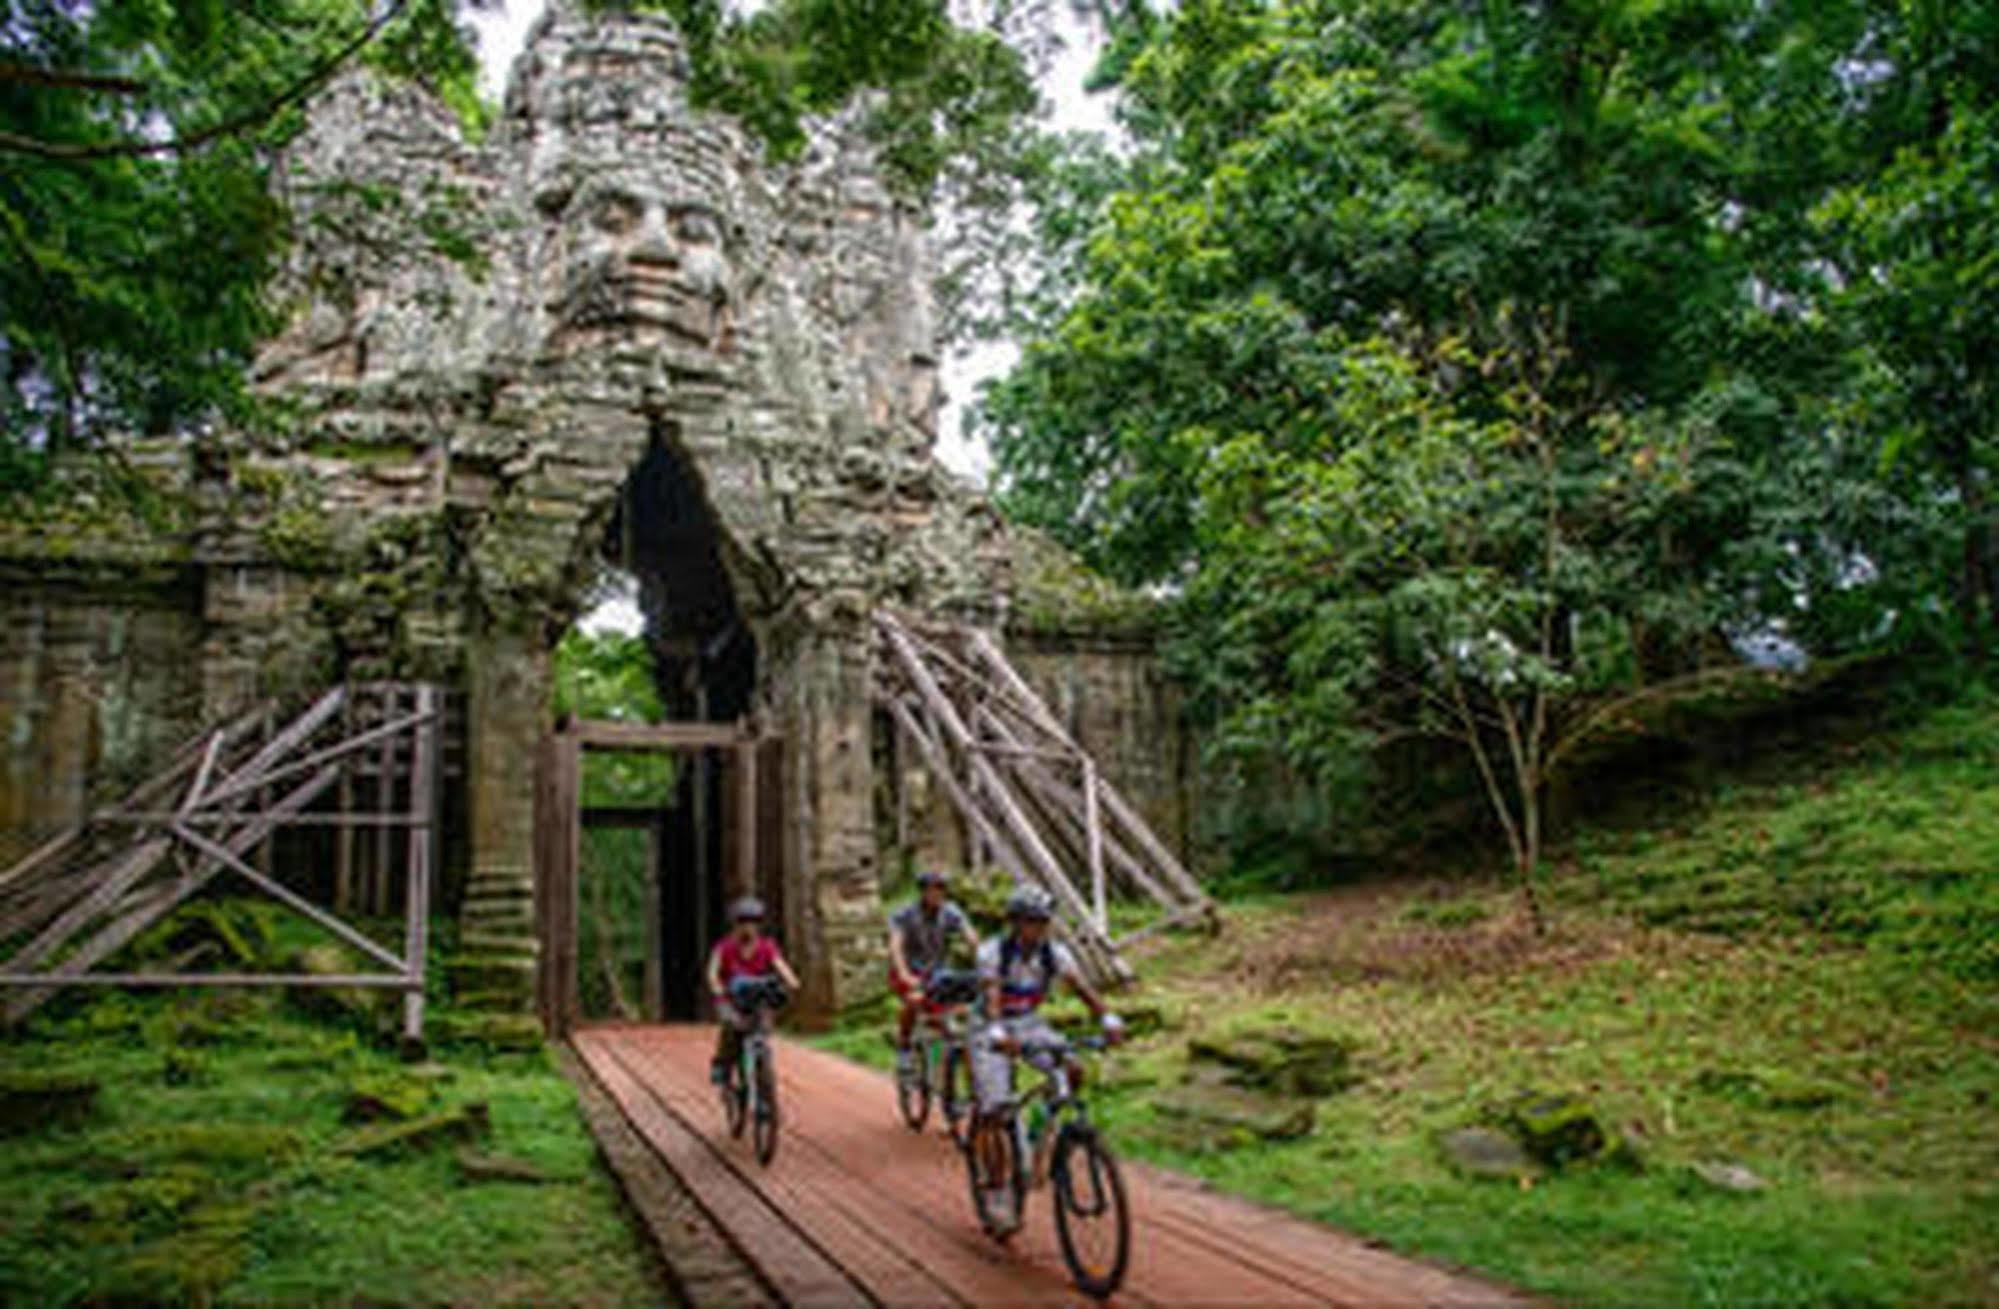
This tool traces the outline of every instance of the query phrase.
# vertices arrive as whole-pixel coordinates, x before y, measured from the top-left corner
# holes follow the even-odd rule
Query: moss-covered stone
[[[1573,1094],[1531,1090],[1521,1093],[1502,1108],[1499,1116],[1502,1124],[1534,1159],[1555,1169],[1582,1162],[1604,1162],[1634,1166],[1639,1162],[1634,1147],[1608,1124],[1587,1099]]]
[[[95,1110],[101,1087],[96,1079],[49,1073],[20,1072],[0,1074],[0,1136],[18,1135],[52,1128],[72,1126],[87,1120]]]
[[[1355,1042],[1339,1034],[1313,1031],[1290,1024],[1230,1026],[1192,1038],[1188,1045],[1189,1060],[1226,1069],[1226,1080],[1237,1085],[1285,1095],[1316,1097],[1337,1093],[1359,1081],[1353,1066]]]
[[[1259,1091],[1224,1082],[1218,1074],[1209,1073],[1160,1092],[1151,1100],[1158,1113],[1201,1135],[1207,1144],[1228,1148],[1258,1140],[1289,1140],[1309,1134],[1315,1126],[1315,1104]]]
[[[440,1046],[470,1046],[503,1053],[523,1053],[538,1052],[543,1049],[545,1037],[540,1021],[534,1015],[522,1013],[460,1012],[437,1014],[428,1025],[428,1035],[433,1043]]]
[[[252,1123],[228,1122],[195,1122],[167,1124],[107,1133],[93,1137],[81,1162],[93,1172],[111,1176],[136,1177],[163,1166],[178,1165],[224,1170],[262,1171],[294,1162],[306,1154],[307,1142],[297,1131]]]
[[[354,1079],[347,1088],[341,1121],[351,1124],[385,1121],[407,1121],[415,1119],[431,1106],[435,1097],[431,1085],[408,1077],[368,1075]]]
[[[401,1122],[387,1123],[362,1129],[335,1146],[336,1154],[357,1159],[380,1158],[427,1150],[446,1144],[462,1144],[480,1140],[491,1134],[490,1116],[486,1104],[474,1102],[451,1110]]]
[[[469,1182],[507,1182],[523,1184],[548,1184],[562,1180],[528,1161],[508,1156],[494,1154],[462,1146],[455,1154],[455,1160],[462,1176]]]
[[[1807,1110],[1821,1108],[1849,1098],[1852,1093],[1842,1084],[1770,1067],[1722,1067],[1703,1070],[1695,1080],[1700,1090],[1764,1108],[1780,1110]]]
[[[1493,1128],[1473,1126],[1442,1133],[1436,1140],[1446,1162],[1461,1175],[1472,1178],[1511,1180],[1538,1175],[1541,1170],[1519,1143],[1510,1136]]]

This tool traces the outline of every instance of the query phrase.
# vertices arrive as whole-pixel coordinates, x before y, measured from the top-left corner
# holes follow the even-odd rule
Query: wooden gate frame
[[[0,876],[0,939],[29,937],[0,967],[0,990],[11,991],[0,1010],[8,1023],[19,1023],[60,989],[72,986],[382,988],[404,993],[404,1037],[421,1042],[443,696],[429,684],[369,683],[333,688],[282,727],[274,705],[264,704],[188,742],[164,771],[40,847]],[[228,871],[383,967],[381,972],[340,975],[90,971]],[[407,833],[403,954],[399,955],[282,883],[270,866],[271,837],[281,829],[332,825],[346,839],[370,828],[378,832],[385,858],[395,831]],[[382,807],[376,812],[349,812],[351,772],[373,766]],[[407,807],[391,807],[396,782],[410,779]],[[311,809],[337,785],[338,806],[331,812]],[[355,714],[376,716],[372,726],[356,725]]]
[[[758,836],[759,758],[762,749],[781,738],[758,731],[748,718],[729,723],[676,722],[649,724],[607,720],[580,720],[566,715],[544,739],[537,767],[534,905],[539,939],[537,997],[542,1024],[552,1039],[564,1039],[581,1021],[578,954],[580,848],[584,814],[581,799],[582,759],[585,750],[657,752],[692,755],[713,748],[734,754],[738,840],[734,873],[737,885],[755,886],[759,864]]]

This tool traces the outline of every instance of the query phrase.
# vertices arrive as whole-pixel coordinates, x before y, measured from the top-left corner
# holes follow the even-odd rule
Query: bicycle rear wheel
[[[945,1054],[942,1077],[942,1109],[952,1141],[962,1150],[967,1148],[975,1104],[972,1086],[970,1060],[962,1046],[952,1045]]]
[[[758,1090],[753,1135],[753,1141],[757,1160],[762,1165],[768,1165],[776,1152],[779,1124],[777,1090],[771,1051],[766,1047],[759,1050],[754,1064]]]
[[[973,1116],[965,1153],[974,1209],[986,1234],[1004,1243],[1021,1228],[1024,1219],[1025,1177],[1012,1113]]]
[[[1124,1279],[1129,1258],[1130,1220],[1121,1176],[1116,1163],[1093,1129],[1065,1126],[1057,1142],[1051,1166],[1059,1242],[1074,1283],[1084,1293],[1100,1300],[1114,1294]]]
[[[898,1069],[896,1087],[899,1108],[904,1122],[913,1131],[922,1131],[928,1119],[931,1103],[929,1044],[926,1040],[912,1043],[909,1053],[911,1067],[906,1071]]]

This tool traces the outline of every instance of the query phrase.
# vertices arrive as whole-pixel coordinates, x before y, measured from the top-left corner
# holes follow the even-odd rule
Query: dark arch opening
[[[741,750],[715,747],[674,750],[670,780],[632,805],[590,807],[590,779],[584,781],[584,847],[579,868],[581,997],[584,1020],[635,1017],[683,1020],[705,1017],[707,1000],[702,974],[708,949],[725,929],[728,900],[738,882],[738,844],[758,815],[744,813]],[[695,470],[662,424],[621,489],[598,546],[600,562],[635,588],[651,675],[666,721],[728,723],[750,714],[756,694],[758,646],[737,599],[726,559],[728,549]],[[615,755],[585,751],[585,767],[619,768]]]
[[[642,460],[629,476],[606,531],[603,558],[636,578],[660,695],[670,719],[726,722],[750,712],[756,685],[758,647],[738,604],[723,558],[723,542],[696,475],[660,431],[656,431]]]

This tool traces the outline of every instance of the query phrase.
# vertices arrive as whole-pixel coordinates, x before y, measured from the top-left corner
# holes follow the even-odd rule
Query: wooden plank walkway
[[[573,1040],[583,1065],[781,1303],[800,1305],[1078,1305],[1091,1303],[1071,1287],[1057,1247],[1047,1193],[1030,1198],[1027,1227],[1004,1248],[987,1239],[976,1226],[961,1158],[937,1128],[919,1137],[899,1124],[888,1078],[832,1055],[783,1041],[777,1054],[784,1125],[777,1158],[767,1170],[757,1166],[746,1142],[728,1139],[706,1074],[713,1033],[706,1027],[617,1026],[582,1029]],[[1127,1162],[1134,1235],[1132,1264],[1117,1305],[1451,1307],[1477,1309],[1531,1303],[1511,1291],[1375,1249],[1355,1238],[1215,1192],[1185,1178]]]

